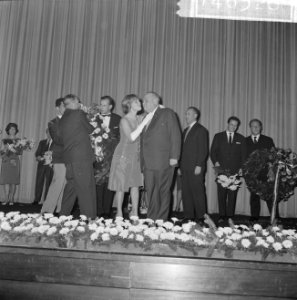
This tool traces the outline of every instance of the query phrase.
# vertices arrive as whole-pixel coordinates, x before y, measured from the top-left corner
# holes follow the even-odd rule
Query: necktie
[[[229,133],[228,143],[231,144],[232,144],[232,135],[233,134]]]
[[[254,141],[253,139],[255,145],[257,142],[257,138],[258,137],[254,136]]]
[[[184,140],[185,141],[192,127],[189,126],[187,130],[185,135]]]

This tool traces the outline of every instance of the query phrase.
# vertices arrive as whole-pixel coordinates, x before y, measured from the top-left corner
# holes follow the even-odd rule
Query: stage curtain
[[[297,150],[296,121],[297,106],[296,95],[296,53],[297,32],[295,24],[192,19],[177,17],[177,0],[20,0],[16,1],[0,1],[0,124],[2,129],[11,121],[18,123],[21,130],[20,135],[39,140],[45,137],[47,122],[55,116],[54,102],[56,98],[69,93],[77,94],[86,105],[97,101],[103,95],[108,94],[115,98],[117,103],[116,112],[121,113],[121,101],[125,94],[136,93],[142,97],[146,91],[155,91],[162,96],[164,104],[177,112],[184,128],[184,111],[190,105],[196,105],[201,111],[201,122],[209,131],[211,141],[215,133],[226,129],[226,119],[233,114],[243,121],[238,131],[244,135],[249,135],[248,121],[252,118],[260,118],[264,125],[264,133],[272,137],[278,146]],[[33,153],[25,153],[22,159],[21,182],[18,195],[20,203],[33,201],[36,166]],[[209,213],[218,211],[214,173],[210,161],[206,178]],[[249,214],[249,194],[243,186],[239,193],[236,209],[237,214]],[[297,198],[293,197],[290,201],[281,205],[281,216],[297,217]],[[263,203],[262,214],[268,214],[267,208]]]

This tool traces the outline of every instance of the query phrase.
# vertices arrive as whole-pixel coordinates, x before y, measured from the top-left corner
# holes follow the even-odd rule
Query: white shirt
[[[52,143],[52,139],[48,140],[47,139],[48,147],[48,151],[50,148]]]
[[[186,138],[188,135],[191,129],[197,121],[192,122],[190,125],[189,125],[185,135],[184,140],[186,140]]]
[[[260,134],[256,135],[251,135],[252,140],[254,143],[255,139],[255,137],[257,142],[258,142],[260,137]]]
[[[234,132],[229,132],[227,129],[226,133],[227,135],[227,139],[229,142],[229,137],[231,133],[231,142],[233,142],[234,136]]]
[[[103,123],[106,128],[109,128],[110,122],[110,117],[111,119],[110,115],[106,116],[102,116],[103,118]]]

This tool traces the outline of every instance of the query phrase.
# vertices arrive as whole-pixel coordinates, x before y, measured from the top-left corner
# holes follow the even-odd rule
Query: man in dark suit
[[[182,197],[185,220],[194,220],[200,223],[203,221],[203,217],[206,212],[205,174],[209,148],[208,133],[207,129],[198,123],[200,116],[200,111],[195,107],[189,107],[186,113],[186,119],[188,126],[183,133],[183,141],[181,158],[180,163],[180,168],[182,176]]]
[[[112,112],[115,106],[114,100],[109,96],[103,96],[100,100],[100,111],[103,118],[102,123],[98,124],[98,126],[104,126],[110,130],[110,138],[102,141],[104,144],[105,151],[105,155],[103,161],[96,161],[94,164],[96,186],[97,206],[97,216],[102,217],[111,217],[111,212],[114,194],[114,192],[109,190],[108,187],[109,174],[111,165],[112,158],[116,147],[119,142],[120,138],[119,124],[121,119],[120,116]]]
[[[167,220],[169,215],[170,201],[171,198],[170,191],[175,168],[178,163],[181,147],[181,136],[180,129],[176,114],[169,108],[160,107],[160,96],[155,93],[151,92],[144,96],[143,102],[145,111],[153,114],[152,120],[143,131],[141,139],[141,163],[144,174],[145,186],[147,194],[148,204],[148,210],[147,217],[155,220],[160,219]]]
[[[46,131],[47,139],[42,140],[40,141],[37,149],[35,155],[36,159],[38,162],[36,178],[35,191],[35,198],[33,204],[37,205],[40,201],[44,190],[44,199],[46,198],[48,191],[50,185],[52,180],[53,175],[53,171],[51,166],[47,165],[44,164],[44,156],[45,152],[49,151],[52,141],[51,137],[49,133],[48,128]]]
[[[251,136],[246,137],[247,157],[256,150],[261,149],[270,149],[275,147],[273,140],[269,137],[262,134],[263,125],[261,121],[257,119],[253,119],[249,122],[249,126],[251,131]],[[251,218],[249,219],[253,222],[258,220],[260,213],[260,198],[256,193],[251,193],[250,198]],[[266,202],[270,213],[271,213],[272,209],[272,202]],[[278,205],[277,210],[276,215],[278,215]]]
[[[86,114],[80,109],[81,107],[80,101],[78,97],[70,94],[64,97],[64,104],[66,109],[60,121],[59,128],[60,134],[62,138],[64,149],[63,156],[66,167],[66,175],[67,183],[65,187],[60,215],[70,215],[77,196],[80,210],[80,213],[90,218],[96,218],[96,192],[93,165],[94,157],[94,153],[92,149],[89,135],[93,132],[94,128],[90,124],[87,119]]]
[[[231,116],[228,120],[227,130],[216,134],[214,137],[211,147],[211,151],[210,155],[214,166],[226,171],[231,175],[233,175],[237,173],[241,174],[242,170],[241,169],[246,157],[246,153],[245,138],[240,134],[236,132],[240,125],[240,121],[237,117]],[[222,222],[228,218],[232,218],[234,216],[236,203],[237,194],[237,190],[233,191],[223,187],[219,184],[217,184],[218,190],[219,218],[219,222]]]
[[[53,212],[59,213],[61,209],[61,205],[63,194],[64,189],[66,182],[66,169],[63,158],[63,151],[64,151],[62,138],[59,135],[59,124],[63,114],[65,110],[64,102],[64,98],[59,98],[55,100],[55,105],[57,116],[48,123],[48,129],[52,138],[51,150],[52,152],[53,178],[46,198],[41,210],[41,213],[55,213]]]

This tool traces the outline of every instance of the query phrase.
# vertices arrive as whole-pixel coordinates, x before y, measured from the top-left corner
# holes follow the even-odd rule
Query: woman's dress
[[[7,152],[2,152],[1,155],[2,160],[0,178],[0,185],[10,184],[19,185],[20,183],[20,160],[19,155],[22,153],[14,153],[9,151]],[[3,139],[2,141],[4,145],[15,143],[16,143],[17,139]]]
[[[120,128],[120,132],[121,136],[120,141],[115,150],[112,161],[111,166],[109,180],[108,188],[113,191],[128,192],[130,187],[138,187],[143,186],[143,176],[141,172],[140,163],[140,141],[138,137],[135,142],[131,142],[125,134],[122,128]],[[124,117],[129,123],[133,132],[136,128],[134,124],[134,127],[131,122],[128,118]]]

